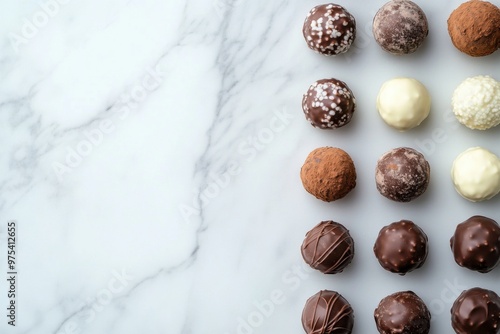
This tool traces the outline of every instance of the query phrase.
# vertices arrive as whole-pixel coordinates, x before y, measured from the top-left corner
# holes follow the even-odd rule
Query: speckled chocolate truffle
[[[482,216],[474,216],[459,224],[456,229],[454,235],[450,240],[450,244],[456,263],[461,266],[471,270],[483,273],[491,272],[500,262],[500,227],[497,222],[492,219]]]
[[[426,191],[430,178],[430,165],[421,153],[411,148],[401,147],[387,152],[379,159],[377,163],[375,176],[377,189],[384,196],[389,199],[399,202],[408,202],[414,200]]]
[[[323,221],[310,230],[306,235],[301,248],[301,252],[304,259],[312,268],[319,270],[326,274],[334,274],[342,272],[351,262],[354,256],[354,242],[349,232],[342,224],[331,221]]]
[[[379,304],[374,313],[375,320],[378,331],[382,334],[425,334],[429,333],[431,316],[430,312],[421,298],[411,291],[405,291],[392,294],[384,298]]]
[[[309,47],[316,52],[328,56],[340,54],[348,51],[356,36],[356,23],[354,18],[346,9],[339,5],[330,3],[317,6],[310,10],[305,20],[303,28],[303,35]]]
[[[471,56],[476,57],[485,56],[493,53],[500,48],[500,8],[489,2],[478,0],[474,0],[464,2],[452,12],[448,20],[448,32],[455,47],[462,52]]]
[[[401,221],[393,223],[381,229],[377,238],[373,249],[376,257],[383,268],[391,272],[403,275],[421,267],[424,263],[427,257],[428,251],[428,237],[421,228],[412,222],[407,220],[401,220]]]
[[[399,55],[409,54],[414,52],[421,46],[428,34],[428,24],[426,16],[422,9],[418,5],[411,1],[407,0],[392,0],[383,5],[376,14],[373,21],[373,33],[376,41],[384,50],[392,54]]]
[[[349,123],[355,110],[356,102],[354,95],[347,85],[342,81],[335,79],[324,79],[316,82],[309,87],[308,91],[304,94],[302,102],[302,107],[307,120],[315,127],[323,129],[332,129],[341,127]]]
[[[354,315],[352,307],[346,299],[336,291],[322,290],[308,299],[304,307],[302,315],[302,324],[304,329],[307,334],[348,334],[352,333],[354,322]]]
[[[493,291],[476,287],[462,292],[453,305],[451,309],[452,318],[451,320],[453,328],[457,334],[496,334],[500,333],[500,297]]]
[[[304,188],[311,194],[317,198],[327,202],[335,201],[344,197],[356,186],[356,172],[354,164],[349,154],[339,148],[325,147],[314,149],[307,157],[301,169],[300,175]]]

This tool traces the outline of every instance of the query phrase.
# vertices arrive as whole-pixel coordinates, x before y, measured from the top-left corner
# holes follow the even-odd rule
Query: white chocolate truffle
[[[464,80],[455,90],[452,99],[452,104],[453,110],[459,122],[472,129],[485,130],[497,126],[500,122],[500,83],[494,79],[488,76],[476,76]]]
[[[377,108],[382,119],[390,126],[398,130],[403,131],[413,128],[421,124],[422,121],[426,119],[429,114],[431,106],[431,99],[427,89],[422,83],[412,78],[402,78],[395,78],[385,82],[380,89],[377,99]]]
[[[454,161],[451,174],[457,192],[463,197],[474,202],[490,199],[500,192],[500,161],[497,156],[487,150],[480,147],[475,147],[467,150],[460,154]]]

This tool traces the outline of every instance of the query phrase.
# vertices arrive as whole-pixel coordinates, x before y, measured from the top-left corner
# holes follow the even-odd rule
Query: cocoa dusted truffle
[[[336,4],[330,3],[317,6],[310,10],[305,20],[303,28],[303,35],[309,47],[316,52],[328,56],[340,54],[348,51],[356,36],[356,22],[353,16],[343,7]]]
[[[408,202],[414,200],[426,191],[430,178],[430,165],[421,153],[411,148],[401,147],[389,151],[380,157],[377,163],[375,176],[377,189],[383,196],[394,201],[401,202]]]
[[[448,20],[448,32],[455,47],[462,52],[474,57],[479,57],[488,55],[493,53],[500,48],[500,8],[489,2],[480,0],[473,0],[464,2],[452,12]]]
[[[300,175],[305,190],[317,198],[327,202],[335,201],[344,197],[356,186],[356,172],[354,164],[349,154],[340,148],[326,147],[314,149],[307,157],[301,169]]]
[[[421,267],[424,263],[427,257],[428,251],[428,237],[421,228],[412,222],[407,220],[403,220],[391,224],[382,228],[376,240],[373,250],[379,262],[383,268],[391,272],[403,275]]]
[[[304,329],[307,334],[351,334],[354,323],[354,316],[352,307],[346,299],[336,291],[322,290],[308,299],[303,310],[302,317],[302,324]]]
[[[378,331],[382,334],[429,334],[431,315],[427,307],[420,297],[411,291],[405,291],[392,294],[382,299],[374,313],[375,320]]]
[[[497,222],[492,219],[482,216],[473,216],[457,226],[454,236],[450,240],[450,244],[456,263],[461,266],[471,270],[483,273],[491,272],[500,262],[500,227]]]
[[[476,287],[465,291],[460,295],[454,303],[451,309],[452,318],[451,320],[453,328],[457,334],[498,334],[500,331],[500,297],[493,291]]]
[[[332,129],[342,127],[350,122],[356,106],[356,101],[354,95],[345,82],[335,79],[323,79],[316,82],[309,87],[308,91],[304,94],[302,102],[302,107],[307,120],[315,127],[323,129]]]
[[[334,274],[342,272],[351,262],[354,256],[354,242],[349,232],[342,224],[331,221],[323,221],[310,230],[306,235],[301,248],[301,252],[304,259],[312,268],[319,270],[326,274]]]
[[[407,0],[392,0],[383,5],[376,14],[373,21],[373,33],[376,41],[384,50],[392,54],[399,55],[409,54],[414,52],[421,46],[428,34],[428,24],[426,16],[422,9],[418,5],[411,1]]]

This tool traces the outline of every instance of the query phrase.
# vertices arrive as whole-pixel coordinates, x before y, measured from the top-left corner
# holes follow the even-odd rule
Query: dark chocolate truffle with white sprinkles
[[[477,287],[462,292],[453,305],[451,309],[451,318],[452,326],[457,334],[496,334],[500,333],[500,297],[493,291]]]
[[[379,262],[383,268],[391,272],[403,275],[421,267],[424,263],[427,257],[428,251],[428,238],[424,231],[419,226],[408,220],[403,220],[393,223],[381,229],[375,243],[373,250]]]
[[[331,221],[323,221],[310,230],[306,235],[301,248],[301,252],[304,259],[312,268],[319,270],[326,274],[334,274],[342,272],[351,262],[354,256],[354,242],[349,232],[342,224]]]
[[[388,151],[378,160],[375,174],[376,186],[381,195],[394,201],[401,202],[409,202],[415,199],[424,193],[428,186],[430,178],[430,165],[423,155],[419,152],[411,148],[403,147]]]
[[[354,316],[352,307],[346,299],[336,291],[322,290],[308,299],[304,307],[302,315],[302,324],[304,329],[307,334],[351,334],[354,323]]]
[[[395,55],[401,55],[413,53],[421,46],[428,34],[428,24],[426,16],[422,9],[418,5],[411,1],[407,0],[391,0],[381,7],[374,17],[373,24],[373,32],[376,42],[386,51]]]
[[[307,92],[303,95],[302,106],[306,119],[315,127],[323,129],[333,129],[341,127],[349,123],[356,108],[356,101],[354,95],[345,82],[333,78],[331,79],[324,79],[317,81],[308,88]]]
[[[482,216],[473,216],[458,225],[454,234],[450,240],[450,244],[456,263],[461,266],[482,273],[487,273],[494,269],[500,262],[500,227],[497,222],[492,219]]]
[[[431,315],[427,307],[420,297],[411,291],[402,291],[390,295],[382,299],[375,311],[374,316],[377,328],[380,334],[428,334],[430,329]]]
[[[309,47],[316,52],[325,55],[330,56],[340,54],[348,51],[356,36],[356,23],[354,17],[343,7],[336,4],[330,3],[317,6],[310,10],[305,20],[303,27],[303,35]]]

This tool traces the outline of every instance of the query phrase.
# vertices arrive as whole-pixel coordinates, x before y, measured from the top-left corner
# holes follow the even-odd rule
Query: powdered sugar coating
[[[356,36],[356,23],[354,17],[342,6],[331,3],[317,6],[310,10],[305,20],[303,28],[303,35],[309,47],[316,52],[322,54],[330,56],[340,54],[348,51]]]
[[[476,76],[464,80],[455,90],[452,99],[452,104],[453,110],[459,122],[472,129],[485,130],[496,126],[500,124],[500,82],[488,76]]]
[[[354,95],[345,82],[335,79],[324,79],[316,82],[309,87],[308,91],[304,94],[302,102],[302,107],[307,120],[315,127],[323,129],[332,129],[342,127],[350,122],[356,106],[356,101]]]

